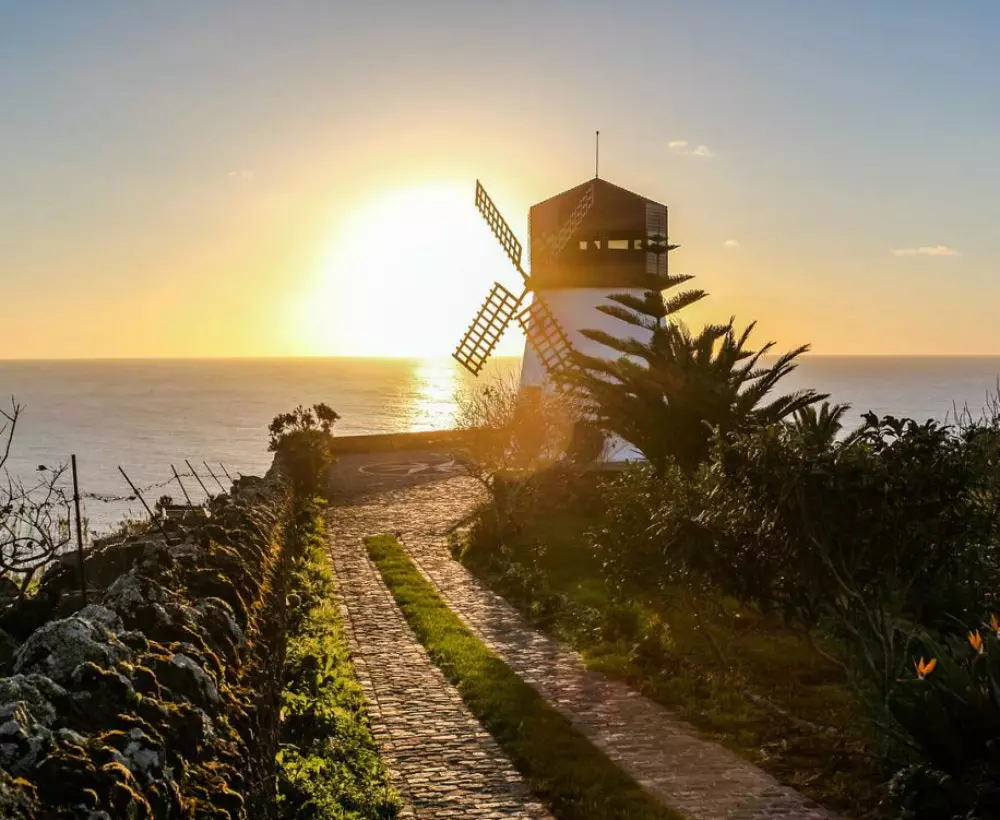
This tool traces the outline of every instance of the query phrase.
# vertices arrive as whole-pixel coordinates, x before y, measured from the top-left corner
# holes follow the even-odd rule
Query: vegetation
[[[534,623],[579,650],[590,667],[624,681],[675,712],[710,738],[721,742],[827,806],[850,817],[868,816],[878,802],[883,770],[868,749],[875,736],[865,728],[865,707],[852,691],[841,666],[815,651],[801,631],[787,625],[778,613],[765,614],[707,587],[661,576],[658,583],[635,585],[626,577],[634,566],[656,574],[662,562],[660,542],[648,532],[650,512],[667,493],[651,470],[641,468],[608,478],[558,472],[536,474],[507,528],[494,529],[494,516],[484,511],[468,533],[454,539],[455,552],[466,565]],[[628,573],[618,560],[629,561]]]
[[[9,409],[0,409],[0,596],[23,598],[36,584],[36,574],[71,544],[71,501],[64,488],[65,464],[50,468],[40,464],[35,480],[27,481],[11,473],[7,467],[19,422],[23,414],[23,407],[12,397]]]
[[[458,549],[463,560],[538,623],[579,647],[593,665],[632,683],[822,802],[850,816],[883,815],[904,818],[988,818],[997,814],[1000,698],[998,615],[994,596],[1000,580],[997,545],[1000,504],[1000,427],[992,422],[953,428],[869,415],[854,433],[827,444],[800,420],[714,438],[709,460],[691,477],[670,461],[662,472],[636,466],[608,480],[560,471],[536,474],[518,494],[519,505],[505,520],[484,511]]]
[[[276,416],[269,426],[269,451],[274,452],[296,491],[305,497],[310,497],[320,488],[326,470],[335,459],[332,428],[340,416],[326,404],[320,403],[308,408],[298,406],[294,411]]]
[[[707,325],[696,335],[674,318],[680,310],[703,297],[705,292],[694,290],[665,299],[659,291],[648,291],[641,297],[629,293],[610,296],[611,303],[597,309],[643,331],[645,338],[617,337],[603,331],[585,330],[583,334],[621,355],[613,359],[577,354],[578,367],[568,375],[569,381],[585,392],[589,405],[600,425],[635,445],[659,474],[673,461],[689,475],[707,458],[713,432],[726,433],[782,420],[826,397],[809,389],[776,397],[770,396],[782,378],[794,369],[798,357],[809,349],[804,345],[780,356],[771,365],[763,362],[774,346],[772,341],[755,351],[747,347],[755,322],[738,332],[733,318],[727,324]],[[689,276],[670,276],[663,282],[669,290],[689,280]]]
[[[278,757],[278,803],[281,817],[319,820],[370,819],[395,818],[401,803],[391,784],[369,727],[363,693],[353,674],[345,633],[340,618],[333,577],[325,551],[325,531],[319,503],[300,504],[296,522],[296,552],[291,572],[289,609],[287,626],[288,642],[283,674],[282,713],[282,747]]]
[[[667,299],[651,290],[642,297],[620,294],[600,310],[644,331],[641,339],[584,331],[616,354],[614,360],[578,355],[579,370],[563,377],[583,394],[586,411],[605,429],[635,444],[649,462],[604,479],[575,470],[566,459],[521,476],[503,501],[486,504],[456,549],[466,563],[542,625],[580,648],[592,664],[629,681],[817,799],[850,816],[878,815],[909,820],[983,820],[1000,815],[1000,564],[1000,399],[980,422],[964,414],[953,427],[868,414],[858,429],[844,433],[845,408],[810,390],[781,395],[776,390],[807,346],[768,360],[772,344],[754,351],[732,321],[693,333],[675,319],[678,311],[705,295],[691,290]],[[667,277],[668,291],[689,277]]]
[[[600,820],[604,818],[667,818],[678,820],[678,816],[658,803],[636,783],[603,755],[538,693],[484,646],[445,605],[430,584],[423,578],[400,545],[388,535],[367,539],[367,547],[407,620],[442,672],[456,685],[464,701],[510,757],[536,795],[546,803],[557,817],[567,820]]]

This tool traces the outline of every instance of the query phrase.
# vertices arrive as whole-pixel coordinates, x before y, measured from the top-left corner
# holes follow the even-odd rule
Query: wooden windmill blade
[[[476,207],[480,212],[512,262],[525,281],[529,278],[522,267],[522,246],[497,208],[487,193],[479,180],[476,181]]]
[[[562,252],[570,238],[576,233],[594,203],[595,193],[593,184],[591,184],[584,193],[567,220],[563,225],[548,247],[548,254],[555,256]]]
[[[548,304],[536,294],[531,306],[520,312],[517,317],[519,323],[547,373],[551,376],[574,366],[573,357],[574,348],[567,334],[557,320]]]
[[[517,297],[498,282],[493,287],[453,354],[454,358],[474,375],[478,375],[489,358],[493,353],[501,338],[517,313],[526,295],[526,291]]]

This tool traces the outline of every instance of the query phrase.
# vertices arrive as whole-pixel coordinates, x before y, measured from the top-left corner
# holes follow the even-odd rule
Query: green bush
[[[929,659],[913,661],[916,669],[890,694],[884,730],[898,736],[915,758],[896,773],[890,785],[890,802],[902,820],[931,820],[959,817],[969,820],[984,820],[1000,816],[1000,621],[993,615],[990,623],[965,635],[935,640],[926,637],[917,644]]]
[[[940,630],[954,617],[967,620],[1000,579],[993,542],[996,532],[996,451],[1000,436],[983,429],[963,435],[936,424],[869,415],[864,426],[849,441],[821,450],[803,445],[783,427],[772,427],[730,437],[717,443],[713,463],[702,479],[703,509],[698,522],[711,537],[703,538],[707,568],[716,583],[734,596],[782,611],[787,617],[811,626],[821,617],[836,616],[836,622],[850,631],[844,619],[864,621],[871,606],[913,624]]]
[[[269,426],[269,452],[275,452],[280,466],[298,493],[308,498],[320,488],[325,472],[335,460],[333,449],[332,427],[340,416],[327,405],[320,403],[308,408],[298,406],[294,411],[276,416]]]

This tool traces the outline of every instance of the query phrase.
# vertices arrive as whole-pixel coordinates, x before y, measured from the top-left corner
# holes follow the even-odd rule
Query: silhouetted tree
[[[827,397],[808,389],[774,397],[770,395],[782,378],[795,368],[797,358],[809,348],[801,345],[768,365],[761,360],[775,347],[771,341],[758,350],[749,349],[748,342],[755,323],[738,332],[733,318],[728,323],[707,325],[696,335],[674,317],[679,311],[706,296],[702,290],[686,290],[669,297],[651,289],[642,295],[618,294],[610,297],[612,304],[598,307],[600,311],[646,331],[646,341],[596,330],[584,330],[583,334],[617,352],[618,358],[604,358],[576,353],[578,368],[564,377],[582,391],[599,423],[637,447],[660,474],[672,458],[690,475],[708,455],[713,430],[724,432],[779,421]],[[660,280],[668,291],[690,280],[690,276],[672,275]]]

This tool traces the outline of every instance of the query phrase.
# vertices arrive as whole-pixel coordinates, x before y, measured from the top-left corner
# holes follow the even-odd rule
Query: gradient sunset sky
[[[1000,354],[1000,47],[1000,5],[989,0],[948,3],[907,0],[704,0],[684,2],[247,2],[0,2],[0,358],[43,357],[353,355],[448,355],[494,278],[514,288],[519,280],[472,206],[478,176],[524,241],[529,205],[593,176],[593,131],[601,129],[601,176],[670,205],[673,271],[692,273],[712,296],[685,316],[692,324],[718,319],[759,320],[758,338],[829,354]],[[503,351],[519,352],[521,341],[512,333]]]

